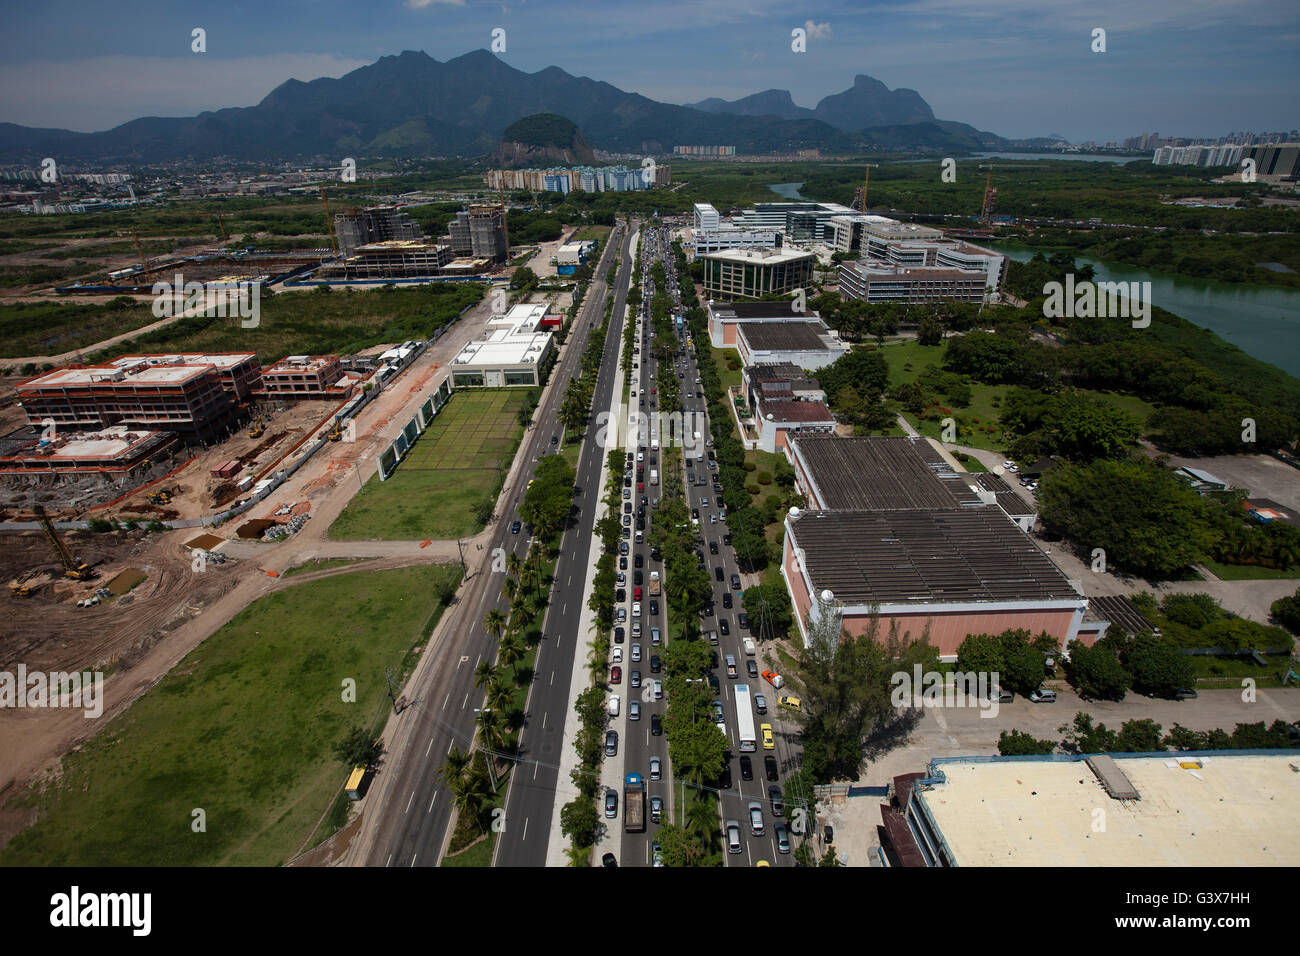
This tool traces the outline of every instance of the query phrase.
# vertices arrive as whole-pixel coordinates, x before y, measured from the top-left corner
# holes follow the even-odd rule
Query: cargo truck
[[[630,773],[625,776],[624,801],[625,832],[636,833],[645,832],[645,786],[644,781],[640,774]]]
[[[649,595],[652,597],[658,597],[661,592],[660,572],[656,570],[651,570],[649,578]]]

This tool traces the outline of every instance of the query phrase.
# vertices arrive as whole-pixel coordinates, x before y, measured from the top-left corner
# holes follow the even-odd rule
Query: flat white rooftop
[[[1239,755],[1226,751],[1209,756],[1193,757],[1172,752],[1156,756],[1110,755],[1140,795],[1136,800],[1111,799],[1086,762],[1015,760],[984,762],[941,761],[937,765],[947,782],[919,790],[912,797],[923,800],[960,866],[1082,866],[1300,866],[1300,842],[1294,838],[1300,812],[1300,752]]]
[[[782,248],[783,249],[744,249],[724,250],[703,254],[701,258],[721,259],[759,265],[772,265],[785,263],[813,257],[813,253]]]

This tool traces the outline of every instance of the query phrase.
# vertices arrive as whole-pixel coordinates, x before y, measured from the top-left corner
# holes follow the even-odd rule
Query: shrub
[[[772,483],[773,478],[771,473],[766,471],[761,471],[757,473],[757,482],[761,485],[768,485]]]
[[[752,472],[756,471],[757,467],[756,463],[750,461],[746,461],[743,463],[743,467],[746,472]]]
[[[92,518],[88,523],[88,530],[95,533],[104,533],[111,532],[114,528],[113,523],[107,519],[101,518]]]
[[[754,484],[746,484],[746,490],[751,496],[756,495],[760,493],[760,487],[758,484]]]

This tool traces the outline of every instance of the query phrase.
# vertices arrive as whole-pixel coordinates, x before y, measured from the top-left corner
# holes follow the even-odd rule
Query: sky
[[[733,99],[770,88],[789,90],[797,104],[811,108],[825,95],[843,91],[859,72],[920,93],[940,119],[960,121],[1011,138],[1059,134],[1074,142],[1118,140],[1153,130],[1167,136],[1213,137],[1239,130],[1272,131],[1300,128],[1300,4],[1295,0],[950,0],[851,0],[802,4],[788,0],[507,0],[228,0],[218,3],[184,0],[46,0],[19,18],[10,13],[0,44],[0,122],[86,131],[103,130],[141,116],[190,116],[206,110],[253,105],[288,78],[334,77],[410,48],[444,61],[493,43],[493,31],[504,30],[503,60],[526,73],[554,66],[668,103],[690,103],[712,96]],[[806,51],[792,50],[795,28],[806,33]],[[204,30],[205,52],[193,52],[195,29]],[[1094,52],[1098,30],[1104,30],[1104,52]]]

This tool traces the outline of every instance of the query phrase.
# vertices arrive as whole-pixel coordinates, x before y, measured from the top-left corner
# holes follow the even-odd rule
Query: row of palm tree
[[[548,552],[540,540],[534,540],[524,560],[511,552],[505,560],[507,576],[501,588],[509,604],[508,612],[494,606],[486,612],[482,624],[497,646],[496,661],[482,660],[475,669],[475,686],[484,693],[484,703],[476,719],[476,750],[462,751],[455,747],[449,752],[440,771],[453,794],[454,802],[461,817],[482,823],[482,810],[498,790],[497,761],[510,742],[507,715],[522,680],[517,668],[528,652],[523,635],[538,616],[535,603],[541,599],[541,588],[545,580],[544,563]]]

